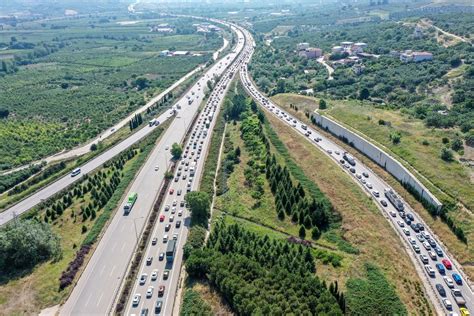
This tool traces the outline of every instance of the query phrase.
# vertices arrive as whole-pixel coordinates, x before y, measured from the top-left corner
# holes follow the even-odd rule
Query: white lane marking
[[[101,301],[103,296],[103,293],[101,293],[101,294],[96,305],[96,306],[100,306],[99,305]]]
[[[109,276],[113,276],[112,275],[116,267],[115,265],[114,265],[109,274]]]
[[[85,304],[85,307],[87,307],[89,303],[92,296],[92,294],[93,293],[89,294],[89,296]]]
[[[105,269],[105,265],[104,264],[101,270],[99,275],[101,276],[103,273]]]

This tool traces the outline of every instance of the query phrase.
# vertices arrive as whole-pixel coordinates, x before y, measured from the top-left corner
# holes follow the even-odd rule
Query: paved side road
[[[262,94],[256,87],[250,77],[246,65],[240,69],[241,79],[246,90],[267,112],[284,122],[299,133],[315,146],[324,152],[359,184],[381,209],[386,219],[390,221],[391,225],[396,231],[403,242],[407,251],[415,265],[426,290],[435,307],[438,315],[455,313],[460,314],[460,306],[457,305],[450,288],[458,289],[466,301],[465,307],[470,311],[474,312],[474,295],[463,272],[436,236],[417,213],[403,200],[404,210],[400,211],[391,203],[387,199],[383,192],[388,189],[394,190],[375,173],[355,158],[352,166],[343,156],[345,150],[314,129],[301,122],[287,113]],[[418,223],[423,225],[425,231],[417,232],[403,218],[412,217],[411,223]],[[462,280],[459,284],[453,281],[456,274],[460,276]],[[437,286],[443,288],[446,294],[442,295],[437,289]],[[251,38],[250,33],[244,32],[247,39]],[[444,264],[443,260],[447,260],[448,264]]]
[[[138,239],[142,232],[164,179],[164,174],[171,158],[170,149],[174,142],[180,143],[193,120],[204,97],[204,91],[207,81],[217,76],[222,75],[229,65],[238,55],[238,51],[230,53],[207,71],[190,90],[174,107],[181,108],[178,112],[177,116],[166,131],[131,185],[129,193],[134,192],[138,193],[138,198],[129,215],[124,216],[122,209],[125,203],[122,202],[83,273],[69,298],[60,311],[60,315],[103,315],[109,312],[136,247]]]

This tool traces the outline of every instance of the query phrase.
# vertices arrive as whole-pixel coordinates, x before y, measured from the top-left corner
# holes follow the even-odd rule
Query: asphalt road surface
[[[301,122],[284,111],[258,91],[248,74],[247,67],[243,65],[240,72],[241,78],[246,89],[263,108],[271,115],[275,116],[298,132],[316,147],[328,155],[364,189],[382,209],[385,218],[390,221],[392,225],[404,242],[405,248],[417,266],[417,270],[427,290],[432,290],[431,297],[435,297],[435,305],[439,314],[446,314],[455,313],[460,314],[459,307],[453,297],[450,287],[459,289],[466,302],[466,306],[470,313],[474,312],[474,295],[463,273],[456,262],[452,260],[452,256],[448,253],[437,237],[415,211],[403,200],[405,211],[400,213],[387,199],[384,193],[386,189],[393,189],[372,171],[355,158],[355,165],[350,164],[343,157],[344,149],[333,142],[314,129]],[[427,233],[436,246],[424,246],[423,241],[427,241],[421,232],[416,232],[402,218],[402,213],[413,216],[412,223],[421,223],[424,228],[423,234]],[[435,264],[443,265],[441,260],[446,259],[453,265],[451,269],[444,268],[444,273],[439,271]],[[449,280],[453,281],[453,274],[458,274],[462,279],[462,284],[453,284],[448,287]],[[437,284],[441,285],[447,294],[443,297],[436,288]],[[450,301],[452,308],[448,309],[443,301],[446,299]],[[426,270],[431,268],[434,273],[430,276]],[[246,37],[249,42],[250,34],[245,32]],[[426,257],[423,264],[421,256]],[[439,254],[436,253],[435,249],[439,249]]]
[[[184,155],[180,161],[176,170],[173,181],[160,211],[160,217],[164,217],[158,221],[153,229],[152,236],[144,255],[144,259],[140,266],[126,310],[126,315],[138,314],[144,310],[148,309],[149,314],[171,315],[173,310],[183,255],[183,247],[186,241],[190,222],[190,214],[184,203],[184,196],[189,191],[193,191],[198,188],[203,169],[207,151],[210,143],[211,135],[221,105],[233,76],[238,70],[245,56],[241,55],[228,70],[216,86],[201,114],[191,136],[186,145]],[[173,260],[168,260],[166,254],[168,242],[172,239],[176,239],[176,250]],[[162,308],[154,310],[158,301]],[[163,293],[158,293],[161,286],[165,287]],[[243,37],[237,45],[243,45]],[[139,282],[142,276],[145,278],[143,282]],[[151,278],[155,271],[157,277]],[[165,271],[169,275],[165,278]],[[134,302],[133,298],[140,298]],[[150,261],[145,260],[150,257]]]
[[[129,215],[124,216],[122,210],[125,203],[121,203],[119,209],[112,220],[92,257],[76,285],[71,295],[60,311],[60,315],[106,315],[110,310],[130,261],[135,250],[138,238],[141,234],[164,179],[164,174],[170,161],[171,155],[169,151],[173,142],[181,143],[204,97],[204,91],[207,81],[214,77],[222,75],[232,61],[238,56],[243,44],[238,44],[234,50],[207,71],[182,99],[177,102],[181,108],[178,112],[177,116],[166,131],[146,162],[132,183],[129,193],[134,192],[138,193],[138,198]],[[243,38],[240,33],[239,39],[243,43]]]
[[[105,131],[99,136],[81,147],[43,159],[48,162],[56,161],[82,155],[90,151],[90,146],[95,143],[108,137],[127,124],[136,114],[144,112],[147,108],[159,100],[197,72],[203,69],[203,66],[201,65],[181,78],[161,93],[149,101],[146,105],[135,111],[117,124]],[[0,227],[15,217],[15,215],[20,215],[34,206],[58,192],[79,179],[80,177],[71,177],[67,175],[32,195],[14,205],[0,214]],[[81,174],[86,174],[98,167],[150,133],[153,130],[144,128],[136,133],[92,160],[81,167]],[[158,117],[159,122],[163,123],[169,116],[167,112]],[[217,51],[220,52],[227,47],[228,41],[224,39],[224,45]],[[18,170],[28,166],[24,166],[14,169]]]

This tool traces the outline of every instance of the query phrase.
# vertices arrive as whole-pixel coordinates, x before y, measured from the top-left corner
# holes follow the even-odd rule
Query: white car
[[[173,235],[173,240],[177,240],[178,239],[178,235],[179,234],[175,233]]]
[[[166,233],[163,237],[163,241],[165,244],[168,240],[168,236]]]
[[[448,287],[449,288],[454,288],[454,283],[452,279],[447,276],[444,276],[443,279]]]
[[[158,274],[158,270],[156,269],[154,269],[151,275],[151,280],[153,281],[157,280]]]
[[[405,226],[404,222],[400,221],[397,221],[397,224],[400,225],[398,226],[403,228]]]
[[[159,170],[159,167],[157,166],[156,165],[154,170],[157,171]]]
[[[452,310],[452,304],[449,299],[444,299],[442,300],[444,305],[447,310]]]
[[[183,213],[183,210],[179,210],[178,212],[178,216],[181,217]]]
[[[146,295],[147,298],[151,298],[153,296],[153,292],[154,288],[153,286],[149,286],[147,290]]]
[[[376,197],[379,197],[380,196],[379,191],[375,190],[373,192],[372,190],[372,194]]]
[[[141,298],[141,294],[138,293],[136,294],[135,295],[132,302],[133,306],[138,306],[139,303]]]
[[[372,189],[373,185],[372,187],[372,184],[369,182],[366,183],[367,188]]]

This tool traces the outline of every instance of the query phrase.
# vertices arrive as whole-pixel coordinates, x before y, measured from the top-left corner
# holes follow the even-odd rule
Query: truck
[[[188,105],[191,105],[193,103],[193,99],[192,98],[188,100]]]
[[[126,204],[124,206],[124,213],[125,215],[129,214],[137,199],[138,195],[136,192],[131,192],[128,197]]]
[[[386,188],[384,191],[384,193],[388,200],[393,204],[396,209],[400,212],[404,211],[404,205],[400,198],[398,196],[392,189]]]
[[[356,162],[355,164],[355,159],[350,155],[346,152],[344,152],[343,155],[344,160],[346,160],[350,165],[355,166]]]
[[[176,247],[176,240],[172,239],[174,240],[170,240],[167,245],[166,256],[166,261],[168,262],[172,262],[174,258]]]

